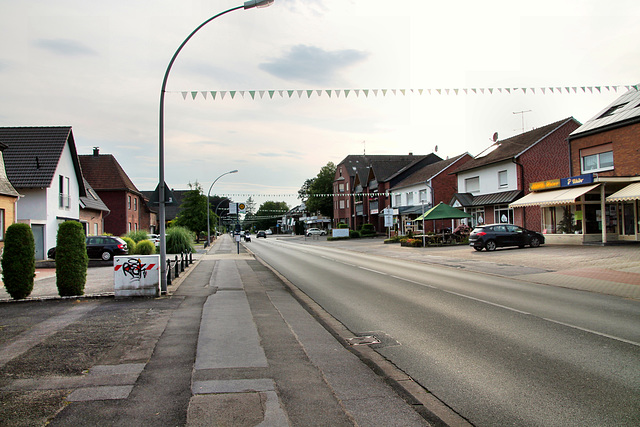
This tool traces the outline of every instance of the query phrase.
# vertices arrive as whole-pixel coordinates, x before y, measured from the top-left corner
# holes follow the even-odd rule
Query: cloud
[[[80,56],[95,55],[97,52],[80,42],[68,39],[39,39],[34,42],[35,46],[58,55],[69,56]]]
[[[284,57],[265,63],[258,65],[261,69],[275,76],[285,80],[292,80],[314,84],[326,84],[335,80],[341,71],[364,60],[370,55],[364,52],[352,49],[333,51],[328,51],[314,46],[298,45],[293,47]]]
[[[270,157],[291,158],[298,159],[302,158],[302,153],[297,152],[292,150],[287,150],[283,152],[261,152],[257,153],[258,156],[265,157]]]

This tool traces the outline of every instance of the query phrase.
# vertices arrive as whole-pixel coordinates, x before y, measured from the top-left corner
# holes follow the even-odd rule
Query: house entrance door
[[[44,234],[45,225],[32,224],[31,228],[34,236],[35,252],[35,260],[45,260],[45,254],[44,241],[45,243]]]

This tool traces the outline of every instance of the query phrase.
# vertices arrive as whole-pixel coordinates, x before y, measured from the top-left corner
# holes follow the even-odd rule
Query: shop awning
[[[517,207],[538,206],[573,204],[577,198],[599,186],[601,184],[594,184],[594,185],[566,188],[554,190],[530,193],[518,200],[510,204],[509,207],[513,208]]]
[[[630,200],[640,200],[640,182],[636,182],[629,185],[609,196],[606,199],[607,202],[632,201]]]

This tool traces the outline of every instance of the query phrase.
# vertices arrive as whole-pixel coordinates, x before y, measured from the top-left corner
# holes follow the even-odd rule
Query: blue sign
[[[561,179],[561,187],[568,187],[581,185],[593,183],[593,174],[586,174],[582,175],[566,178]]]

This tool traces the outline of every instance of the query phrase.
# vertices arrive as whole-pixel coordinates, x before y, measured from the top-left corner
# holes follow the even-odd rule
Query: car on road
[[[90,259],[101,259],[105,261],[110,261],[114,256],[127,255],[128,251],[127,243],[119,237],[111,236],[88,236],[86,239],[86,246],[87,254]],[[55,259],[56,248],[54,247],[47,252],[48,258]]]
[[[516,246],[523,248],[527,245],[534,248],[539,246],[545,242],[544,236],[537,232],[525,229],[516,225],[508,224],[492,224],[488,225],[480,225],[475,227],[469,235],[469,245],[478,251],[485,249],[488,251],[493,251],[499,247],[507,247]]]
[[[152,241],[156,247],[158,247],[160,242],[160,236],[157,234],[149,234],[148,236],[148,240]]]
[[[256,238],[260,238],[261,237],[266,238],[267,234],[266,231],[261,230],[257,232],[256,237]]]
[[[326,230],[324,230],[317,228],[310,228],[306,230],[305,235],[308,237],[314,235],[319,235],[323,236],[327,234]]]
[[[268,230],[265,230],[266,235],[270,235],[272,234],[272,230],[270,229],[266,229]]]

